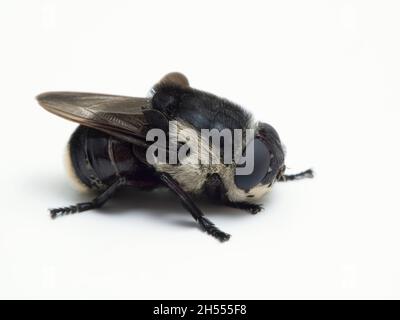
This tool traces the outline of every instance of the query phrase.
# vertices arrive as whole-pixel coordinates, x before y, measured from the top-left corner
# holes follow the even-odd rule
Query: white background
[[[400,54],[400,5],[398,1],[52,1],[4,1],[0,2],[0,95],[1,111],[0,298],[209,298],[400,298],[399,116]],[[222,244],[200,231],[190,217],[170,193],[124,192],[102,210],[51,220],[45,209],[87,200],[70,186],[61,161],[65,145],[75,125],[41,110],[34,98],[39,92],[54,90],[69,90],[144,96],[153,83],[168,71],[181,71],[187,75],[193,86],[231,99],[251,110],[256,118],[272,124],[278,131],[287,148],[287,165],[294,172],[313,166],[317,174],[316,179],[277,185],[264,202],[265,211],[255,216],[232,209],[224,209],[201,202],[200,206],[219,227],[233,235],[229,242]]]

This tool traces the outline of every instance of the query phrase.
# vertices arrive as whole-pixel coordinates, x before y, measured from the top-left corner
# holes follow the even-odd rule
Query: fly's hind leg
[[[121,177],[93,200],[89,202],[80,203],[66,207],[53,209],[50,209],[50,214],[53,219],[59,216],[81,212],[102,207],[114,194],[118,188],[126,184],[126,178]]]

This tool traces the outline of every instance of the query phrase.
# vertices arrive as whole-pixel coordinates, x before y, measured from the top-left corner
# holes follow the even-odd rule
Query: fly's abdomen
[[[83,126],[79,126],[73,134],[68,145],[67,156],[67,162],[69,164],[72,179],[75,183],[81,189],[102,190],[113,183],[120,177],[125,177],[129,185],[144,188],[152,188],[158,185],[159,181],[155,175],[153,170],[138,160],[134,153],[134,149],[130,143],[122,141],[100,131]]]
[[[113,138],[109,135],[94,129],[88,128],[83,126],[79,126],[72,136],[69,143],[67,153],[67,159],[70,163],[71,172],[73,180],[81,187],[94,190],[102,190],[113,183],[120,176],[128,176],[135,168],[135,160],[132,154],[131,148],[129,143],[122,142]]]

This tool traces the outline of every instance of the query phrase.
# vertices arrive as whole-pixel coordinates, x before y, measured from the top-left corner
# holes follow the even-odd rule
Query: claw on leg
[[[101,194],[90,202],[80,203],[66,207],[57,208],[49,210],[51,218],[55,219],[60,216],[65,215],[72,214],[89,210],[102,207],[112,196],[118,188],[122,186],[126,183],[126,179],[123,177],[121,177],[111,185]]]
[[[211,221],[204,217],[203,217],[199,219],[199,223],[204,230],[206,232],[217,239],[222,242],[228,241],[230,239],[231,235],[224,232],[217,228]]]

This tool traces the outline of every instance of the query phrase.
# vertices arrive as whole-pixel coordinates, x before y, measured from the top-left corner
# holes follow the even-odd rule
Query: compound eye
[[[270,165],[271,157],[270,153],[265,143],[256,137],[254,140],[254,154],[247,154],[241,158],[251,162],[254,158],[254,169],[250,174],[246,175],[241,175],[235,174],[234,181],[237,187],[244,190],[248,190],[259,184],[262,180],[267,174]],[[245,162],[242,166],[246,166]],[[242,164],[242,161],[238,162]]]

